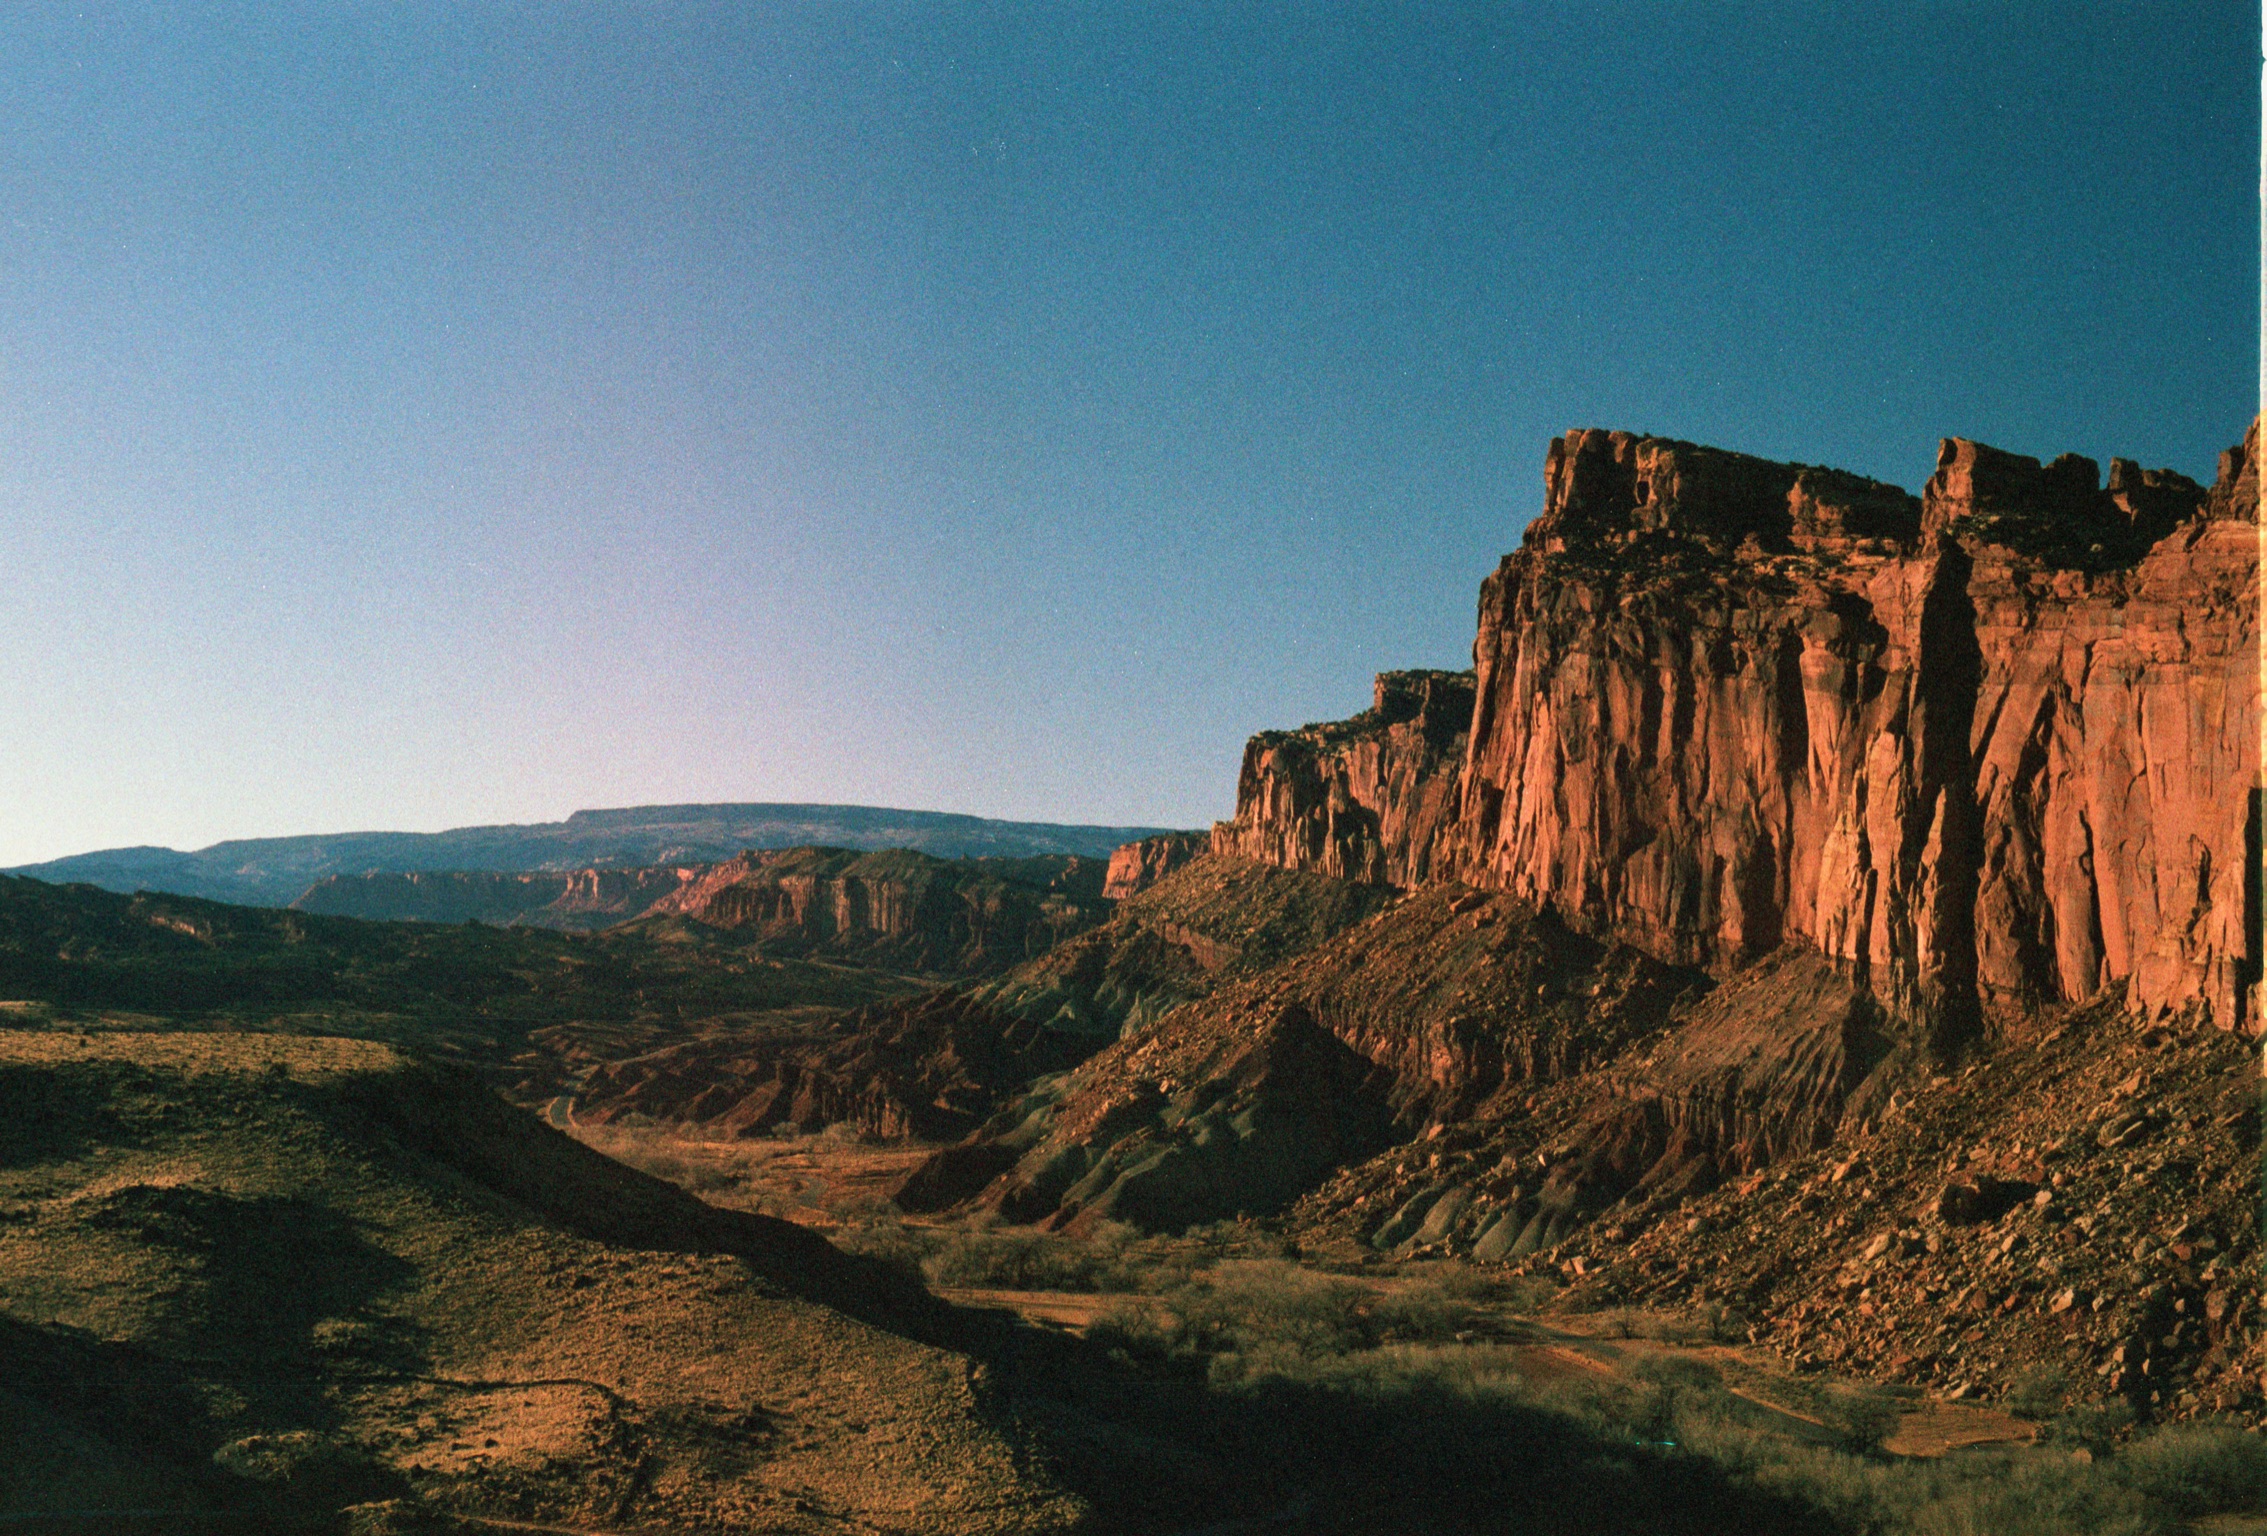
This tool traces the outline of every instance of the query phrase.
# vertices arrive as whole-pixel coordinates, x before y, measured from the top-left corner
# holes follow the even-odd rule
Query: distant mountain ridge
[[[1077,855],[1105,859],[1120,846],[1170,829],[1006,821],[961,814],[848,805],[785,803],[728,803],[580,810],[562,822],[468,827],[433,833],[365,832],[232,840],[191,852],[147,846],[95,851],[4,871],[52,882],[82,882],[119,892],[151,890],[259,906],[287,906],[331,876],[445,871],[544,872],[716,863],[748,850],[820,845],[858,850],[905,848],[942,857]]]

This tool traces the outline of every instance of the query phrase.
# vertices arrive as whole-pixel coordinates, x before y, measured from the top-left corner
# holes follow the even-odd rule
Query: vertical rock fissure
[[[1939,1059],[1955,1054],[1979,1033],[1975,910],[1983,865],[1971,731],[1981,687],[1982,657],[1969,585],[1973,562],[1954,540],[1938,537],[1935,570],[1922,604],[1917,695],[1922,808],[1936,802],[1936,814],[1915,816],[1908,835],[1935,823],[1939,845],[1931,851],[1909,840],[1906,855],[1917,860],[1934,851],[1933,899],[1927,916],[1933,964],[1923,961],[1919,1000],[1930,1049]]]
[[[2245,828],[2245,871],[2243,881],[2243,952],[2237,963],[2237,1004],[2242,1023],[2256,1031],[2263,957],[2267,952],[2267,925],[2263,925],[2263,886],[2267,886],[2267,857],[2263,857],[2262,834],[2263,790],[2256,786],[2249,791]]]

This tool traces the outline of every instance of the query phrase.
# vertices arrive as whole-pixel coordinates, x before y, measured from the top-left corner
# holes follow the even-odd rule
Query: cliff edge
[[[2048,462],[1947,438],[1922,496],[1846,473],[1621,432],[1573,431],[1550,445],[1542,513],[1481,589],[1473,674],[1385,674],[1373,709],[1347,722],[1255,737],[1246,751],[1235,819],[1215,829],[1214,848],[1283,866],[1405,887],[1443,878],[1517,897],[1588,933],[1725,976],[1787,944],[1821,953],[1896,1014],[1950,1039],[2037,1005],[2082,1001],[2118,988],[2134,1009],[2258,1033],[2259,934],[2246,874],[2259,829],[2258,424],[2206,488],[2171,471],[2065,455]]]

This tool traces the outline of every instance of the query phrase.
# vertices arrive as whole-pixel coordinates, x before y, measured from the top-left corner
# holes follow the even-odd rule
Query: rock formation
[[[678,914],[717,928],[743,931],[769,953],[854,960],[909,971],[968,976],[996,973],[1040,954],[1107,919],[1112,904],[1102,897],[1103,862],[1073,855],[1028,858],[944,860],[904,849],[862,854],[843,849],[805,848],[777,851],[751,850],[712,868],[651,908],[655,917]]]
[[[775,1029],[705,1038],[596,1067],[582,1086],[575,1109],[578,1122],[602,1124],[629,1114],[693,1126],[710,1137],[735,1138],[768,1134],[784,1126],[810,1131],[843,1123],[865,1138],[941,1140],[964,1135],[991,1113],[999,1097],[1039,1075],[1073,1067],[1096,1047],[1093,1038],[1070,1035],[994,1010],[958,991],[948,990],[854,1010],[811,1029]]]
[[[1460,752],[1442,693],[1413,708],[1388,673],[1374,709],[1348,723],[1256,737],[1247,751],[1235,820],[1216,829],[1214,846],[1283,865],[1404,886],[1444,877],[1508,893],[1661,958],[1727,975],[1788,943],[1823,953],[1897,1015],[1951,1037],[2030,1004],[2080,1000],[2119,986],[2134,1007],[2256,1030],[2257,937],[2247,930],[2245,847],[2257,845],[2257,424],[2211,488],[2116,459],[2105,489],[2093,461],[2067,455],[2049,464],[1951,438],[1922,497],[1843,473],[1622,433],[1575,431],[1550,447],[1543,512],[1481,591],[1475,708]]]
[[[1208,839],[1204,833],[1171,833],[1127,843],[1111,853],[1101,894],[1113,900],[1123,900],[1142,892],[1207,849]]]
[[[1373,708],[1347,721],[1310,725],[1297,731],[1261,733],[1248,743],[1239,779],[1237,819],[1216,827],[1211,843],[1215,851],[1368,883],[1413,886],[1436,874],[1443,838],[1456,827],[1455,774],[1464,757],[1474,698],[1472,674],[1407,670],[1377,676]]]
[[[478,922],[589,931],[636,918],[702,872],[697,866],[593,868],[567,872],[508,873],[484,871],[406,872],[326,875],[290,906],[295,910],[376,920],[410,920],[447,923]]]

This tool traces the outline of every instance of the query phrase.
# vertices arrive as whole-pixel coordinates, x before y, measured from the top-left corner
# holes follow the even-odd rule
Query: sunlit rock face
[[[2211,487],[2114,459],[2106,486],[2095,462],[2069,455],[2048,463],[1949,438],[1922,497],[1849,474],[1624,433],[1574,431],[1550,446],[1543,511],[1481,591],[1469,714],[1460,674],[1387,674],[1374,708],[1352,721],[1254,737],[1245,758],[1235,819],[1214,831],[1215,849],[1351,879],[1407,886],[1450,878],[1552,909],[1572,927],[1724,975],[1788,943],[1821,952],[1899,1016],[1957,1033],[2005,1006],[2086,998],[2119,985],[2136,1008],[2255,1029],[2256,915],[2246,918],[2246,850],[2258,836],[2257,423]]]
[[[1107,867],[1102,892],[1107,899],[1123,900],[1138,894],[1206,851],[1208,840],[1203,833],[1170,833],[1129,842],[1112,851]]]
[[[1408,886],[1440,874],[1440,859],[1457,825],[1456,773],[1463,762],[1474,703],[1473,674],[1406,670],[1377,676],[1373,708],[1350,720],[1258,735],[1247,744],[1239,780],[1237,817],[1213,830],[1212,851],[1363,882]]]

